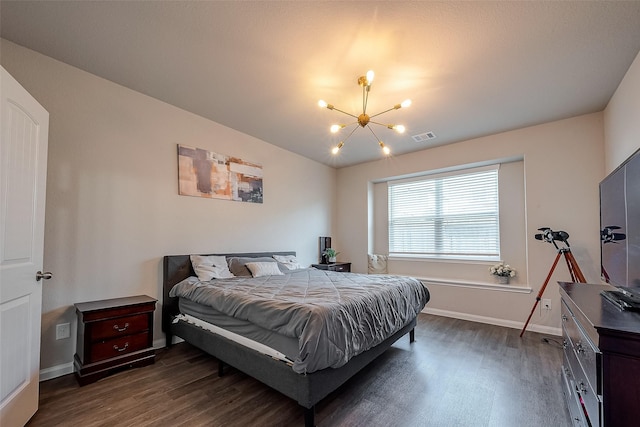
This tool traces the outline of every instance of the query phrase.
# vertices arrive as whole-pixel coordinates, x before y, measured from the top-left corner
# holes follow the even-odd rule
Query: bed
[[[331,272],[311,268],[292,271],[279,267],[285,274],[267,277],[222,279],[206,282],[198,280],[189,255],[164,256],[163,280],[162,328],[165,333],[167,346],[171,346],[173,336],[177,336],[217,358],[221,376],[224,364],[228,364],[293,399],[304,408],[305,427],[314,426],[314,406],[381,354],[400,338],[406,334],[413,343],[417,315],[429,299],[429,292],[415,279],[392,276],[376,276]],[[389,326],[375,324],[370,328],[374,330],[390,329],[382,336],[350,338],[346,349],[323,353],[324,349],[341,340],[331,333],[325,338],[306,331],[307,325],[316,322],[299,316],[315,311],[324,304],[314,299],[313,292],[323,287],[341,290],[337,299],[345,302],[336,312],[348,312],[351,290],[341,291],[342,281],[355,283],[366,282],[383,291],[385,302],[389,292],[396,292],[391,281],[403,282],[402,287],[409,287],[411,304],[402,303],[401,310],[406,320],[392,320]],[[265,323],[265,319],[278,318],[286,313],[287,317],[280,319],[280,329],[288,331],[279,336],[292,329],[300,330],[301,337],[295,337],[296,349],[292,349],[286,340],[273,346],[283,352],[282,357],[258,350],[224,334],[217,333],[192,320],[193,311],[188,310],[201,306],[225,311],[217,302],[234,297],[236,290],[243,292],[241,302],[233,302],[233,313],[240,317],[246,314],[260,316],[260,324]],[[270,294],[294,292],[299,281],[305,281],[304,303],[288,302],[287,308],[272,315],[261,313],[265,305],[273,305],[267,299],[250,301],[246,298],[260,298],[260,292]],[[223,256],[230,260],[295,256],[295,252],[275,252],[215,254],[202,256]],[[358,303],[359,316],[367,317],[366,323],[371,323],[372,317],[381,317],[376,313],[366,313],[368,304]],[[350,327],[357,336],[362,325]],[[246,291],[252,285],[259,291]],[[282,290],[286,286],[292,286],[293,291]],[[324,330],[328,327],[324,324],[316,330]],[[343,317],[342,323],[350,322]]]

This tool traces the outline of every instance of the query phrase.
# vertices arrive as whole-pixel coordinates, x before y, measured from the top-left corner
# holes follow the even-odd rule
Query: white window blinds
[[[499,245],[498,169],[492,169],[433,178],[422,178],[409,181],[388,182],[389,234],[389,255],[413,255],[454,258],[499,258]]]

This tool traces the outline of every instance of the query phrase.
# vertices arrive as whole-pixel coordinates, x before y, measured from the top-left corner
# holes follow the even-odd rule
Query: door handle
[[[53,276],[51,272],[44,272],[38,271],[36,274],[36,281],[40,281],[41,279],[48,280],[52,278]]]

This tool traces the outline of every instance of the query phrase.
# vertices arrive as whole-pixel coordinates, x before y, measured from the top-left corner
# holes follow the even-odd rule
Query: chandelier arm
[[[383,126],[389,128],[394,126],[396,125],[390,124],[386,124],[378,122],[371,120],[370,119],[369,123],[373,123],[377,125]]]
[[[378,113],[370,116],[370,118],[372,118],[383,114],[390,111],[397,109],[398,108],[393,107]]]
[[[371,86],[363,85],[363,114],[366,114],[366,111],[368,103],[369,87]]]
[[[339,109],[334,107],[333,110],[337,111],[352,117],[357,119],[359,117],[357,116],[352,114]]]
[[[369,129],[376,139],[377,142],[382,142],[377,136],[373,130],[370,126],[367,126],[368,130]]]
[[[343,145],[346,141],[348,139],[352,136],[356,129],[358,129],[357,125],[356,127],[353,128],[353,129],[346,138],[342,140]]]

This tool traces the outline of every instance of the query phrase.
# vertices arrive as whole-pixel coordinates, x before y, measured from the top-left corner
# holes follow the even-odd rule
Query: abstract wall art
[[[231,200],[255,203],[263,203],[263,183],[262,166],[233,157],[183,145],[178,145],[179,195]]]

